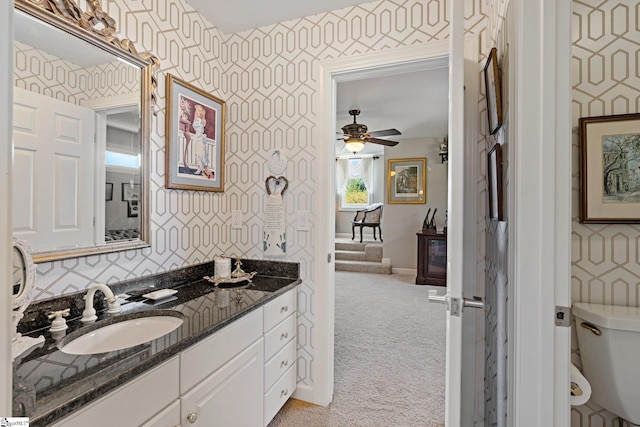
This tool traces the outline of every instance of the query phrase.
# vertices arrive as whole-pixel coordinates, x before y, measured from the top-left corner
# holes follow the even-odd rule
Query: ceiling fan
[[[345,148],[349,151],[355,154],[363,149],[365,143],[373,143],[388,146],[395,146],[399,142],[377,138],[386,136],[401,135],[401,133],[396,129],[388,129],[370,132],[367,131],[367,125],[356,123],[356,117],[360,114],[360,110],[356,109],[351,110],[349,110],[349,114],[353,116],[353,123],[350,123],[342,127],[344,135],[341,139],[345,141]]]

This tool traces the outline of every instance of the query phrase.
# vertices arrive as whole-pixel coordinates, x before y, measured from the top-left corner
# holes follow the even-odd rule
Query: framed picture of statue
[[[226,103],[220,99],[168,73],[166,83],[166,98],[167,102],[166,129],[165,184],[166,188],[223,192],[224,188],[224,166]]]
[[[619,115],[579,118],[580,159],[580,223],[640,223],[640,114]]]

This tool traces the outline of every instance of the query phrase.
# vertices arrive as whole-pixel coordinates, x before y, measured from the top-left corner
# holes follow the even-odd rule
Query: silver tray
[[[205,276],[203,278],[208,281],[214,284],[214,286],[223,285],[231,285],[235,284],[240,285],[246,282],[251,282],[251,280],[258,272],[252,272],[250,273],[245,273],[241,275],[236,277],[224,278]]]

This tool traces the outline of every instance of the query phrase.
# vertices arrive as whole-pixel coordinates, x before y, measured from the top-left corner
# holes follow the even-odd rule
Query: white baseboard
[[[417,271],[416,269],[404,268],[392,268],[392,274],[412,275],[415,276],[417,275]]]
[[[311,403],[318,404],[313,401],[313,387],[308,385],[298,383],[294,392],[291,397],[300,400]]]

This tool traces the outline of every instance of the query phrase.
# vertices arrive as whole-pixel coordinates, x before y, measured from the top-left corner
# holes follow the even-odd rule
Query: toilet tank
[[[584,303],[575,303],[573,307],[576,323],[576,330],[583,371],[592,388],[591,400],[613,413],[635,424],[640,424],[640,308],[634,307]]]

